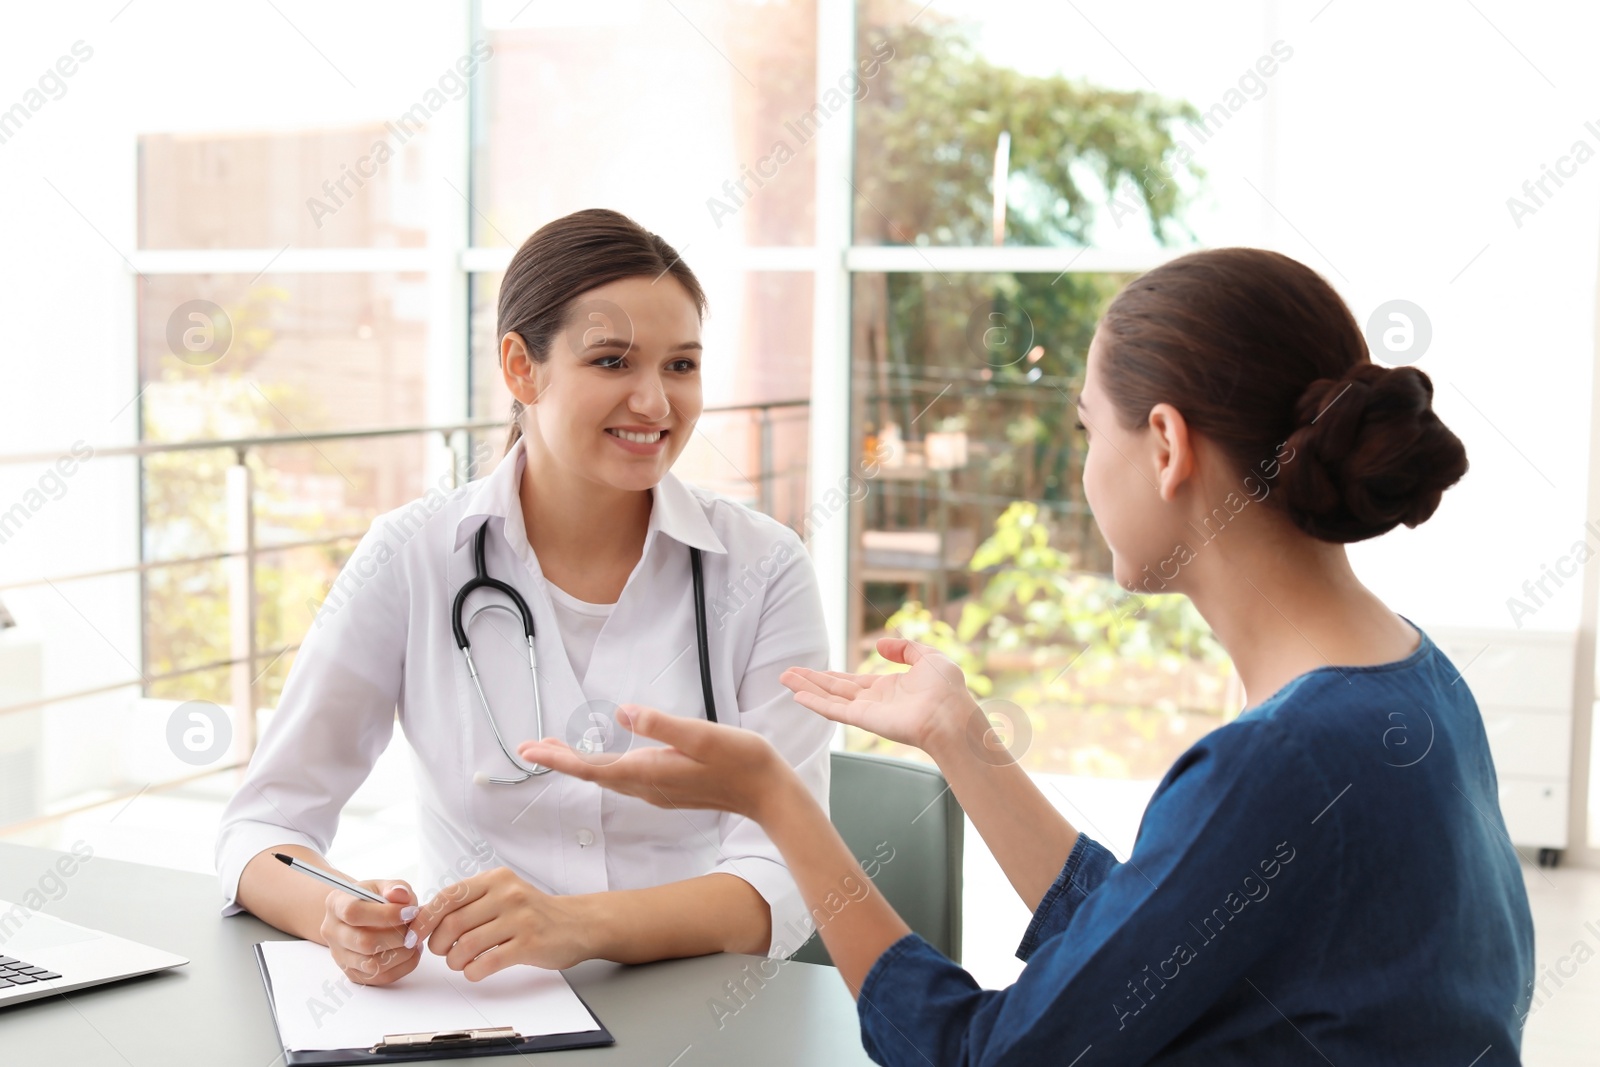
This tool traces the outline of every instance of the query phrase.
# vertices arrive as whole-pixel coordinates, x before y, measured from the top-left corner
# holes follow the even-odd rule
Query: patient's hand
[[[892,662],[910,664],[910,671],[891,674],[852,674],[795,667],[785,671],[779,680],[794,692],[797,703],[831,720],[864,729],[888,739],[928,750],[946,739],[960,737],[983,716],[967,688],[962,670],[933,647],[900,638],[881,638],[876,645],[879,654]]]

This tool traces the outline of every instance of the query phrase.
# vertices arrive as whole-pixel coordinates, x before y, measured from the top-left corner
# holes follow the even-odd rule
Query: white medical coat
[[[241,786],[225,809],[215,854],[227,915],[238,914],[237,884],[246,862],[266,848],[295,842],[326,855],[345,804],[391,739],[396,718],[413,749],[424,885],[414,887],[424,902],[441,887],[499,865],[546,891],[566,895],[648,887],[714,872],[734,874],[752,885],[771,907],[773,956],[796,951],[812,926],[783,859],[758,825],[728,813],[662,808],[553,772],[513,785],[474,784],[475,771],[514,777],[518,772],[496,745],[451,630],[451,606],[457,590],[473,576],[473,535],[487,522],[486,571],[519,590],[534,617],[545,733],[574,744],[618,703],[639,703],[691,718],[703,718],[689,546],[703,549],[712,680],[719,721],[765,734],[826,808],[832,723],[797,704],[777,678],[789,665],[826,669],[827,641],[815,572],[800,540],[786,525],[724,497],[686,485],[669,472],[655,489],[644,546],[594,649],[586,678],[576,678],[563,649],[545,581],[525,533],[518,492],[525,452],[517,446],[486,477],[450,492],[438,491],[378,518],[355,550],[306,635]],[[510,751],[534,733],[526,644],[518,620],[493,610],[472,623],[468,636],[484,688]],[[463,620],[484,602],[510,603],[495,593],[474,593],[465,604]],[[610,744],[657,744],[622,732]]]

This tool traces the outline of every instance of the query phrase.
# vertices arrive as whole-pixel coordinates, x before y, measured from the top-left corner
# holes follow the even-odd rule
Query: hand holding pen
[[[388,985],[414,970],[421,958],[421,945],[406,924],[416,917],[418,900],[408,883],[397,880],[368,880],[355,883],[281,852],[272,855],[290,867],[341,892],[329,892],[320,932],[336,963],[353,982],[364,985]]]

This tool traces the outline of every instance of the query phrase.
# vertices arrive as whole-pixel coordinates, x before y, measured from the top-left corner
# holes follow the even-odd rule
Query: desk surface
[[[259,940],[286,939],[286,935],[249,915],[220,918],[221,899],[215,877],[95,857],[79,866],[47,913],[183,955],[192,962],[177,969],[0,1009],[0,1047],[8,1064],[72,1063],[76,1067],[140,1067],[190,1063],[216,1067],[272,1067],[283,1058],[251,946]],[[632,967],[590,960],[565,974],[617,1040],[610,1048],[537,1054],[539,1066],[639,1064],[690,1067],[706,1064],[841,1065],[870,1063],[861,1046],[855,1006],[833,968],[787,961],[761,987],[752,979],[743,1008],[718,1022],[712,999],[734,1006],[725,984],[757,973],[758,956],[718,955]],[[61,853],[0,842],[0,896],[19,902],[40,880]],[[503,1056],[433,1061],[480,1065],[512,1061]]]

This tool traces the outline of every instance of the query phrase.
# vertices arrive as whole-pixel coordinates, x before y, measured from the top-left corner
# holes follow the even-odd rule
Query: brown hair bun
[[[1433,387],[1428,375],[1412,366],[1389,368],[1369,362],[1355,365],[1341,379],[1321,378],[1307,386],[1295,409],[1297,427],[1287,440],[1295,458],[1283,465],[1281,488],[1284,506],[1298,526],[1321,540],[1348,543],[1375,537],[1403,524],[1412,528],[1429,518],[1438,507],[1444,490],[1459,481],[1468,468],[1464,446],[1432,410]]]
[[[1104,384],[1124,428],[1143,427],[1153,406],[1165,402],[1180,410],[1191,429],[1216,443],[1242,476],[1272,469],[1283,481],[1266,500],[1284,509],[1307,534],[1331,542],[1353,542],[1377,536],[1402,523],[1413,527],[1434,514],[1443,492],[1468,470],[1464,446],[1432,411],[1433,386],[1427,375],[1411,366],[1388,368],[1372,363],[1363,333],[1339,294],[1315,271],[1281,253],[1251,248],[1224,248],[1185,254],[1136,278],[1112,300],[1097,330]]]

